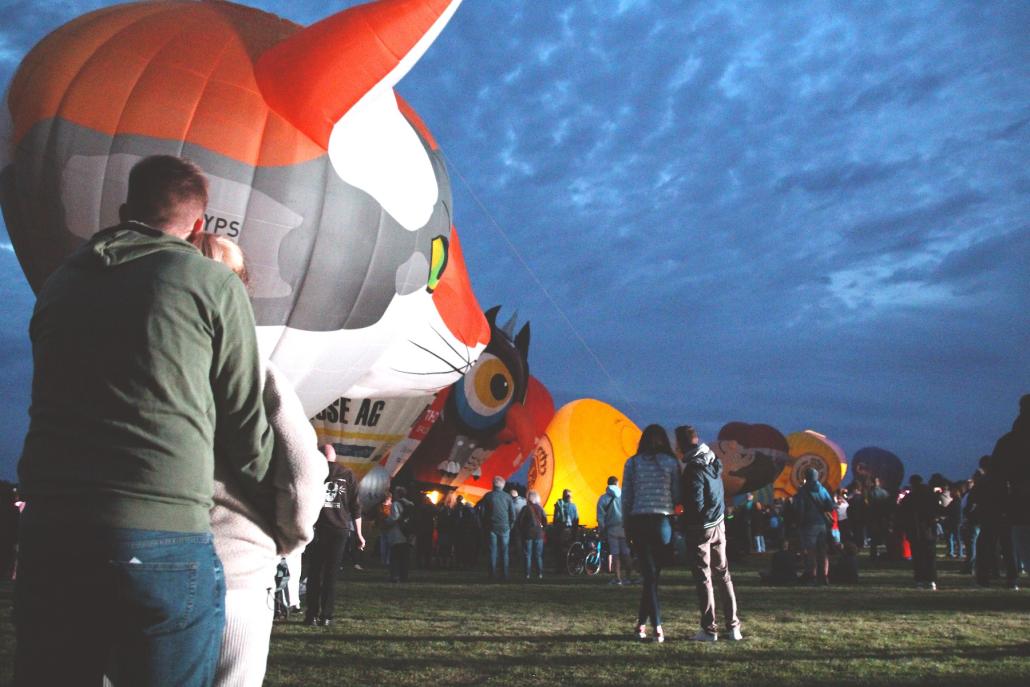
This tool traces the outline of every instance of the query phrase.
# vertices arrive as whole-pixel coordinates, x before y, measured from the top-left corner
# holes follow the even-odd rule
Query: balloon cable
[[[498,234],[518,261],[558,314],[607,379],[612,388],[625,404],[630,408],[637,417],[641,416],[635,405],[602,362],[600,358],[590,346],[538,276],[525,259],[514,243],[477,195],[460,170],[445,156],[448,168],[455,172],[470,195]]]

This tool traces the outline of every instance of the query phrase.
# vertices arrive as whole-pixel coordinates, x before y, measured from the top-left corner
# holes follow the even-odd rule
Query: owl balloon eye
[[[498,358],[491,354],[484,354],[458,387],[455,402],[462,420],[474,429],[488,429],[503,419],[504,413],[512,401],[515,387],[514,379],[507,366]]]
[[[432,240],[431,251],[430,271],[427,286],[427,292],[432,293],[437,287],[448,264],[448,242],[446,238],[442,236],[437,236]]]

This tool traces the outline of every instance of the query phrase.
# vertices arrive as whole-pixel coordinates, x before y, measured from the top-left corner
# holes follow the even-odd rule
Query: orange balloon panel
[[[626,460],[635,453],[642,432],[630,419],[612,406],[593,399],[581,399],[563,406],[555,415],[548,427],[546,435],[537,445],[528,477],[528,488],[537,490],[550,516],[553,511],[553,501],[559,499],[564,488],[572,490],[572,500],[577,504],[581,525],[596,527],[596,502],[606,489],[608,476],[621,477]]]
[[[846,456],[840,447],[825,436],[811,430],[792,433],[786,437],[789,448],[790,462],[780,474],[774,485],[774,493],[777,498],[789,498],[795,494],[804,481],[804,472],[810,467],[816,469],[821,483],[831,492],[839,488],[847,468]]]

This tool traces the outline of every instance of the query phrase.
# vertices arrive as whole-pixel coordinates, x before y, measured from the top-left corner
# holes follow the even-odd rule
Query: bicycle
[[[606,543],[599,535],[596,529],[587,531],[583,536],[572,543],[566,555],[566,569],[570,575],[584,574],[591,576],[598,574],[607,558]]]

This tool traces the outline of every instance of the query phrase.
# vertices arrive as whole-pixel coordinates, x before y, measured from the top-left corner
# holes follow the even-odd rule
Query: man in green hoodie
[[[205,685],[212,681],[224,619],[224,582],[209,530],[215,455],[244,490],[256,492],[269,464],[272,437],[262,406],[261,381],[253,315],[243,283],[225,266],[207,258],[184,240],[203,226],[208,184],[198,167],[177,157],[155,156],[140,161],[130,172],[128,197],[120,212],[122,224],[100,231],[52,274],[39,294],[30,326],[34,363],[30,424],[18,472],[26,500],[15,601],[17,684],[99,684],[105,670],[121,685]]]

